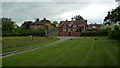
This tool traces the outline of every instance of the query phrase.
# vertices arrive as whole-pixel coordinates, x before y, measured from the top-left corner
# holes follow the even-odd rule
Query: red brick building
[[[87,27],[87,31],[93,31],[100,30],[100,25],[98,24],[89,24]]]
[[[61,21],[59,25],[58,26],[58,35],[61,36],[80,36],[80,33],[86,31],[87,29],[87,20],[79,20],[73,21],[69,21],[65,20],[67,21]]]

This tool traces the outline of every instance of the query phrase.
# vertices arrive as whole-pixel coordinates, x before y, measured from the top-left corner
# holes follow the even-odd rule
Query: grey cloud
[[[38,17],[42,18],[44,17],[48,17],[48,18],[50,17],[55,18],[55,16],[57,16],[59,14],[70,11],[70,10],[74,10],[83,8],[83,6],[87,6],[83,4],[85,3],[68,3],[70,2],[66,3],[62,2],[57,3],[53,2],[52,3],[50,2],[3,2],[3,8],[2,6],[3,10],[3,16],[15,18],[13,19],[19,19],[18,23],[20,23],[26,19],[29,20],[27,19],[32,19]],[[79,6],[80,4],[82,6]],[[86,4],[88,4],[87,2]],[[78,6],[76,6],[77,4]]]
[[[2,3],[0,1],[0,19],[2,16]]]
[[[84,9],[84,8],[89,6],[90,5],[94,3],[88,2],[3,2],[2,5],[2,11],[3,17],[8,17],[13,18],[16,22],[16,23],[20,25],[24,22],[22,21],[29,20],[34,20],[34,18],[39,17],[39,18],[43,18],[45,17],[52,21],[55,20],[59,21],[64,20],[58,17],[57,16],[63,13],[71,11]],[[94,19],[91,20],[90,18],[89,23],[93,23]],[[97,21],[96,19],[97,23],[101,22],[101,19],[97,19]],[[102,2],[101,6],[103,4]],[[112,4],[107,4],[110,5]],[[51,0],[53,1],[55,0]]]
[[[95,1],[91,0],[1,0],[4,2],[114,2],[116,0],[93,0]]]

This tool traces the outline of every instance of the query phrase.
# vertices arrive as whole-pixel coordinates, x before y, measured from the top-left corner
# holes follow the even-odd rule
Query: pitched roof
[[[70,26],[69,27],[73,25],[74,24],[75,24],[79,26],[82,24],[86,24],[87,22],[87,20],[78,20],[74,21],[61,21],[59,25],[57,26],[60,27],[64,24],[66,24],[66,26]]]
[[[87,26],[100,26],[100,24],[90,24]]]
[[[47,24],[51,24],[49,20],[44,19],[44,20],[34,22],[32,25],[42,25]]]
[[[82,24],[87,24],[87,20],[76,20],[75,23],[76,24],[79,26]]]

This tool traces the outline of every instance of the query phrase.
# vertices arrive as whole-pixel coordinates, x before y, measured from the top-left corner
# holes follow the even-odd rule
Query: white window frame
[[[76,32],[77,30],[78,29],[73,29],[73,32]]]
[[[96,26],[93,26],[93,28],[96,28]]]
[[[73,24],[73,27],[77,27],[77,25],[75,24]]]
[[[66,32],[68,30],[64,29],[63,28],[63,32]]]
[[[66,24],[63,24],[63,27],[67,27]]]

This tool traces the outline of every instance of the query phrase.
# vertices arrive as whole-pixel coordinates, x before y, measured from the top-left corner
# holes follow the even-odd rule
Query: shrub
[[[107,27],[106,30],[113,30],[109,27]]]
[[[114,29],[117,31],[119,31],[119,26],[115,25],[117,26],[114,26]]]
[[[20,31],[16,30],[14,31],[4,31],[2,32],[2,36],[27,36],[31,35],[38,36],[44,36],[45,35],[45,31],[44,30],[38,31],[25,30],[18,30]]]
[[[120,40],[120,31],[112,30],[110,31],[109,32],[108,37],[111,39],[115,39]]]
[[[108,35],[108,31],[110,30],[100,30],[96,31],[86,31],[81,33],[82,36],[107,36]]]

